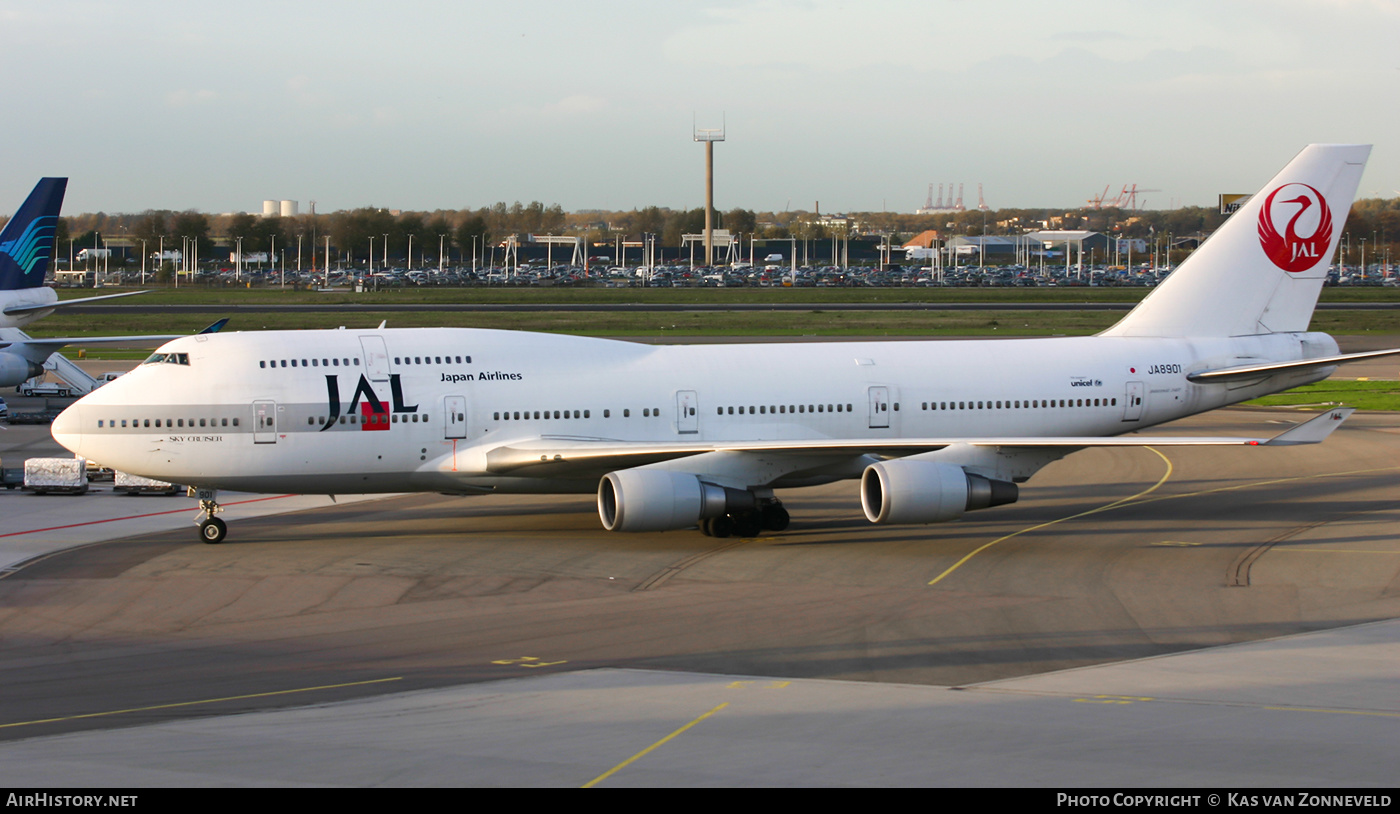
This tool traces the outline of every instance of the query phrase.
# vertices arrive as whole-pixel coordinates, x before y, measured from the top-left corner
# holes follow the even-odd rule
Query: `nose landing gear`
[[[223,510],[216,501],[217,490],[211,489],[197,489],[191,488],[192,495],[199,500],[200,512],[196,519],[200,540],[207,544],[218,544],[224,541],[227,533],[226,523],[215,516]]]

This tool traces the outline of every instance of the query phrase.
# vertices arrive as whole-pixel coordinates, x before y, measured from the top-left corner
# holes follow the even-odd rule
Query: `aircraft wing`
[[[1354,408],[1339,406],[1272,437],[1113,436],[912,438],[904,439],[829,439],[806,441],[766,441],[648,444],[631,444],[613,440],[560,436],[547,436],[491,449],[486,455],[488,471],[501,474],[554,475],[565,469],[621,469],[712,452],[726,452],[834,457],[869,455],[899,457],[933,451],[957,444],[1014,448],[1060,449],[1066,453],[1089,447],[1184,446],[1281,446],[1320,443],[1354,412]]]
[[[1256,378],[1279,372],[1299,372],[1308,370],[1400,354],[1400,348],[1338,355],[1298,361],[1249,365],[1195,372],[1187,375],[1187,379],[1194,382],[1217,382]]]
[[[40,311],[49,311],[68,306],[149,293],[145,291],[134,291],[86,298],[62,300],[47,303],[35,304],[17,304],[3,308],[3,314],[10,315],[29,313]]]
[[[46,337],[35,339],[17,329],[0,329],[0,350],[8,349],[17,353],[22,348],[29,352],[43,354],[43,359],[69,345],[104,344],[127,344],[139,346],[157,345],[185,336],[185,334],[63,337]],[[230,318],[223,318],[196,333],[201,334],[218,333],[227,323]]]
[[[22,347],[43,354],[43,358],[69,345],[106,344],[128,344],[140,346],[149,346],[163,343],[186,335],[184,334],[172,335],[140,335],[88,337],[68,337],[33,339],[0,339],[0,349],[9,349],[16,352]]]

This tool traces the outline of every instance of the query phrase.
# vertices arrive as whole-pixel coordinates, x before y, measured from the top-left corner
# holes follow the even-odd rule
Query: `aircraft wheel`
[[[732,520],[732,535],[742,537],[752,537],[757,536],[763,531],[763,525],[759,512],[745,512],[740,514],[727,516]]]
[[[787,510],[779,504],[774,503],[766,506],[762,510],[762,524],[764,529],[772,531],[783,531],[789,526],[790,516]]]
[[[200,524],[199,531],[202,541],[208,544],[219,544],[225,539],[227,532],[226,524],[221,520],[217,518],[209,518]]]

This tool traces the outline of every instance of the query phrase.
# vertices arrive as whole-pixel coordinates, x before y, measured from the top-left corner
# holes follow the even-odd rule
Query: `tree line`
[[[92,213],[63,217],[59,225],[59,255],[67,256],[70,239],[74,251],[114,240],[154,253],[163,242],[166,250],[179,249],[186,240],[198,241],[203,257],[215,244],[232,248],[239,238],[246,253],[286,250],[289,258],[299,242],[304,252],[323,251],[327,240],[338,254],[382,257],[387,243],[389,258],[406,258],[411,239],[414,257],[436,258],[440,244],[450,258],[480,257],[511,235],[574,235],[599,248],[652,236],[662,247],[681,247],[683,235],[703,232],[704,210],[650,206],[628,211],[585,210],[571,213],[537,201],[457,210],[399,211],[370,206],[315,215],[261,217],[253,214],[209,215],[193,211],[151,210],[137,214]],[[758,239],[820,239],[883,234],[897,245],[929,229],[945,238],[956,235],[1011,235],[1039,229],[1081,229],[1125,237],[1208,235],[1225,220],[1214,207],[1184,207],[1168,210],[1010,208],[917,214],[880,212],[846,213],[848,220],[834,226],[821,224],[815,213],[806,211],[766,212],[737,208],[715,212],[715,227]],[[1369,258],[1400,241],[1400,198],[1357,200],[1344,227],[1352,250],[1365,241]]]

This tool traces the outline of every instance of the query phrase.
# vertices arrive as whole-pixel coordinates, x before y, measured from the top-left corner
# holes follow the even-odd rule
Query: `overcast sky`
[[[569,209],[703,206],[703,147],[692,142],[692,127],[727,127],[728,141],[716,146],[716,203],[719,208],[911,211],[923,205],[930,181],[966,185],[966,204],[975,206],[979,181],[990,206],[1075,207],[1105,188],[1137,183],[1149,208],[1214,204],[1218,192],[1253,192],[1308,142],[1375,143],[1360,195],[1395,197],[1400,188],[1400,0],[1172,0],[1168,2],[1001,0],[782,0],[423,2],[261,2],[6,0],[0,7],[0,66],[4,68],[7,166],[0,174],[0,212],[12,212],[41,174],[71,177],[65,212],[138,212],[148,208],[260,212],[263,199],[316,200],[318,212],[365,206],[426,210],[537,200]]]

